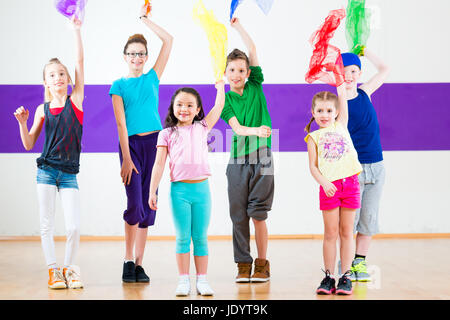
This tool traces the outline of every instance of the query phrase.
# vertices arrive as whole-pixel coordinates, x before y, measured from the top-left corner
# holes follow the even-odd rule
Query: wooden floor
[[[174,251],[175,241],[149,241],[144,262],[144,266],[151,278],[150,284],[123,284],[121,278],[124,243],[120,241],[81,241],[77,265],[81,267],[85,288],[81,290],[51,290],[47,288],[47,272],[41,247],[39,241],[0,241],[0,300],[68,299],[73,300],[139,300],[205,299],[236,300],[244,299],[271,300],[313,300],[317,299],[356,300],[381,300],[450,299],[450,256],[447,251],[450,246],[450,239],[377,239],[373,241],[368,262],[369,270],[375,280],[371,283],[354,283],[354,294],[350,296],[316,296],[315,291],[322,278],[322,240],[270,240],[268,254],[271,265],[271,282],[263,284],[237,284],[233,281],[237,270],[232,257],[232,241],[216,240],[209,242],[210,258],[208,281],[215,291],[214,297],[201,297],[192,292],[188,298],[177,298],[174,294],[177,282],[177,272]],[[64,252],[64,242],[57,240],[56,245],[58,261],[62,261]],[[192,288],[195,284],[195,277],[191,276]],[[256,251],[252,241],[252,252]],[[190,273],[194,275],[193,265]]]

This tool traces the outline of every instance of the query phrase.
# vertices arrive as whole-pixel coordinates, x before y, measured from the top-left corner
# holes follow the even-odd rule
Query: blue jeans
[[[58,190],[64,188],[73,188],[78,189],[77,179],[75,174],[66,173],[60,170],[55,169],[49,166],[45,166],[41,168],[38,168],[37,175],[37,184],[45,184],[57,186]]]

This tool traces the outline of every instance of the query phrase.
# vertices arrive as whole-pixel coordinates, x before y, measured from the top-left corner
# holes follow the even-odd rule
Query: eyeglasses
[[[141,52],[130,52],[126,53],[127,56],[133,58],[134,58],[138,56],[141,58],[147,56],[147,53]]]

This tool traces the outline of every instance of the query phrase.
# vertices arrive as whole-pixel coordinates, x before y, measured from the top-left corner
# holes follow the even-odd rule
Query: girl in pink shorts
[[[345,87],[345,83],[337,87],[338,96],[330,92],[319,92],[312,99],[312,117],[305,130],[309,134],[304,138],[307,143],[310,171],[315,180],[320,184],[320,208],[323,212],[324,228],[323,254],[325,271],[325,276],[316,292],[320,294],[352,294],[352,285],[349,276],[354,251],[353,232],[353,226],[356,209],[360,208],[360,195],[358,175],[362,170],[347,127],[348,117],[348,110]],[[334,274],[336,255],[336,243],[340,237],[340,258],[342,265],[342,270],[348,270],[340,278],[336,288]],[[310,132],[310,128],[314,120],[319,127],[318,131]]]

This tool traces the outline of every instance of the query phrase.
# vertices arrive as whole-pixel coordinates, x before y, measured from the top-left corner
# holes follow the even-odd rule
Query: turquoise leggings
[[[190,252],[191,237],[193,244],[195,256],[204,256],[208,255],[207,235],[207,231],[210,219],[211,203],[209,184],[208,179],[199,183],[172,182],[170,194],[173,217],[176,233],[176,253],[182,254]]]

